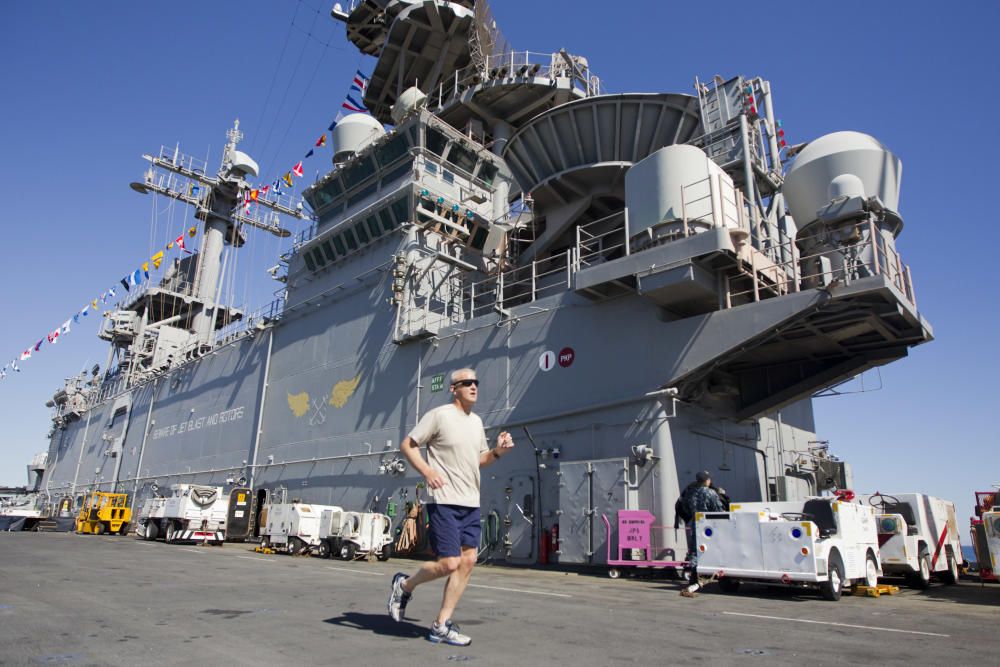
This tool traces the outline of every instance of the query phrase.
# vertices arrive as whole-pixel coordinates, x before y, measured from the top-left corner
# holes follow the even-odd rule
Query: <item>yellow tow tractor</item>
[[[80,534],[96,534],[113,533],[124,536],[128,532],[131,519],[131,509],[128,504],[128,494],[99,492],[94,491],[88,493],[85,497],[77,519],[75,533]]]

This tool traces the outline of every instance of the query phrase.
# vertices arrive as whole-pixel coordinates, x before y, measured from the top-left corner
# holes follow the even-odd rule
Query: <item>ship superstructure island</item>
[[[607,93],[585,57],[562,50],[543,54],[515,50],[505,41],[484,1],[364,0],[332,11],[359,52],[377,58],[363,101],[371,113],[346,115],[332,130],[334,165],[303,193],[306,207],[284,197],[261,196],[251,214],[241,205],[258,165],[239,149],[240,127],[233,127],[218,174],[176,150],[160,150],[135,190],[188,203],[203,230],[200,251],[174,263],[161,280],[133,293],[105,320],[99,335],[111,345],[105,370],[72,378],[53,398],[52,439],[37,489],[47,509],[76,508],[89,490],[129,493],[134,508],[170,484],[251,488],[257,512],[275,496],[388,513],[418,495],[420,479],[399,454],[399,444],[424,412],[449,400],[449,373],[472,366],[483,384],[477,410],[490,430],[511,430],[520,446],[483,475],[483,511],[496,522],[483,546],[486,557],[516,563],[604,564],[609,530],[602,520],[623,509],[646,510],[668,524],[679,492],[698,470],[708,469],[732,497],[749,501],[795,499],[850,485],[850,466],[833,456],[816,435],[811,400],[814,393],[901,357],[933,335],[918,311],[910,273],[898,253],[900,161],[873,137],[837,131],[790,150],[783,145],[768,80],[741,76],[695,82],[694,93]],[[283,286],[278,303],[249,314],[219,302],[226,245],[235,253],[250,233],[289,234],[282,218],[311,219],[273,273]],[[656,547],[683,556],[685,538],[663,530]]]

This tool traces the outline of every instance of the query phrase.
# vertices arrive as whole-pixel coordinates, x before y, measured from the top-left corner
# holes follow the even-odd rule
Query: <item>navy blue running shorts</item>
[[[462,547],[479,548],[481,531],[480,518],[480,508],[433,503],[426,505],[429,518],[429,534],[430,544],[437,557],[453,557],[460,556]]]

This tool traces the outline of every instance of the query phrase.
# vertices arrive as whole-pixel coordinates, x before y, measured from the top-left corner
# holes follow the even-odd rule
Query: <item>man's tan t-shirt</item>
[[[421,446],[427,448],[429,466],[441,475],[445,482],[443,488],[430,490],[431,497],[435,503],[472,507],[480,507],[480,474],[479,463],[481,454],[489,449],[483,425],[479,416],[473,413],[467,414],[452,403],[431,410],[424,415],[414,429],[409,433],[409,437]]]

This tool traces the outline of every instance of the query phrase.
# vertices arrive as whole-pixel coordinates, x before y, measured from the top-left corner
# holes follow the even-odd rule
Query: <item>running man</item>
[[[400,622],[415,587],[443,577],[448,577],[444,590],[442,605],[428,637],[431,642],[463,646],[471,644],[471,638],[462,634],[450,618],[471,576],[480,543],[480,469],[505,456],[515,446],[511,435],[505,431],[498,435],[495,448],[489,449],[482,421],[472,410],[477,400],[479,383],[474,370],[466,368],[452,372],[450,389],[454,401],[427,412],[402,443],[401,451],[412,466],[425,478],[431,497],[428,506],[430,544],[437,557],[436,561],[426,563],[411,577],[399,572],[393,578],[388,604],[389,615]],[[420,446],[427,447],[427,461],[420,455]]]

